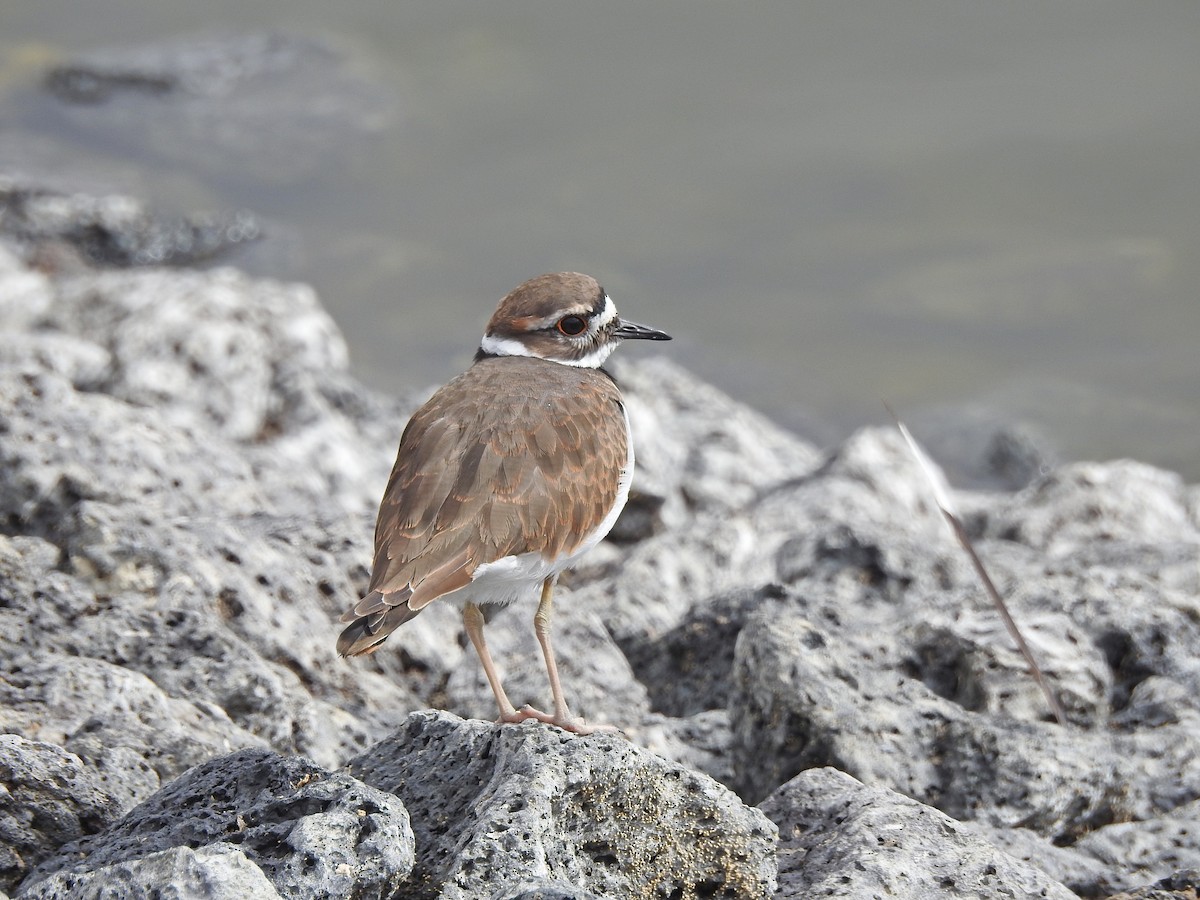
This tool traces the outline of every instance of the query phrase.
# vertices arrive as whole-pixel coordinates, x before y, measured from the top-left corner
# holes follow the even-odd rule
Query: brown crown
[[[516,288],[501,300],[487,325],[486,334],[501,337],[522,337],[532,330],[550,324],[550,320],[573,313],[583,315],[598,313],[604,307],[605,291],[594,278],[578,273],[566,272],[544,274],[529,280]]]

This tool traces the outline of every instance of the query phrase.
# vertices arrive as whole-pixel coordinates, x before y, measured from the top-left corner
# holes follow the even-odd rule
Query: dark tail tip
[[[386,639],[387,635],[371,631],[368,626],[368,617],[363,617],[356,620],[341,632],[335,647],[339,656],[348,657],[364,655],[374,651]]]

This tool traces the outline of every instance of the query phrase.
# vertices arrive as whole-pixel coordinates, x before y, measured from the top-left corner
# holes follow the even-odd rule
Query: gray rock
[[[983,900],[1018,897],[1039,897],[1066,900],[1077,896],[1039,869],[999,851],[967,825],[885,788],[869,787],[840,771],[825,768],[808,770],[780,787],[761,806],[779,828],[781,837],[779,898],[835,898],[886,897],[902,900],[933,900],[937,898],[971,898]]]
[[[192,417],[234,440],[256,439],[272,429],[275,381],[284,368],[338,371],[347,367],[347,351],[339,332],[308,286],[249,279],[230,268],[201,273],[155,270],[106,273],[66,280],[47,314],[48,322],[62,332],[88,338],[111,353],[111,370],[99,389],[120,400]]]
[[[33,335],[26,333],[0,331],[0,367],[6,370],[22,370],[30,372],[45,372],[68,381],[77,389],[87,390],[102,381],[111,364],[111,355],[100,346],[87,340],[56,332],[50,332]]]
[[[399,795],[411,814],[417,845],[417,861],[409,896],[456,898],[503,896],[530,879],[563,881],[599,896],[752,897],[766,895],[775,885],[775,830],[759,811],[747,808],[719,784],[667,762],[610,734],[581,738],[535,724],[503,726],[463,721],[447,714],[430,712],[411,715],[404,728],[349,764],[350,771],[365,782]]]
[[[219,502],[225,513],[247,515],[268,504],[246,460],[228,443],[216,440],[202,429],[164,422],[162,416],[97,393],[81,393],[62,377],[26,369],[0,370],[0,486],[3,490],[3,511],[23,533],[61,533],[58,521],[85,499],[116,505],[139,505],[144,512],[153,511],[165,516],[195,515]]]
[[[309,290],[235,275],[143,269],[99,274],[60,253],[75,222],[135,223],[138,205],[29,190],[15,253],[0,255],[0,732],[61,746],[79,765],[62,785],[28,788],[59,810],[89,810],[100,790],[124,813],[194,765],[241,746],[307,756],[328,770],[355,756],[382,771],[453,773],[430,782],[404,781],[421,812],[422,876],[403,891],[492,897],[609,895],[609,851],[641,866],[661,833],[686,833],[703,800],[740,825],[733,843],[705,831],[711,858],[690,858],[695,892],[719,888],[703,874],[747,845],[758,849],[736,865],[761,874],[767,850],[739,805],[687,769],[702,770],[757,801],[813,767],[836,766],[879,790],[898,791],[974,828],[974,834],[1089,896],[1144,886],[1196,858],[1195,806],[1200,789],[1200,488],[1139,463],[1074,463],[1038,477],[1016,493],[950,492],[1069,717],[1069,728],[1057,727],[947,528],[910,453],[893,429],[863,429],[824,456],[668,363],[629,360],[621,364],[640,460],[628,517],[558,590],[555,629],[569,699],[588,717],[619,724],[634,743],[675,761],[652,758],[613,737],[575,739],[541,727],[499,729],[436,716],[408,720],[411,748],[396,738],[364,753],[412,710],[433,705],[492,719],[494,705],[454,608],[434,604],[367,660],[335,658],[336,617],[365,589],[374,512],[414,395],[394,400],[365,391],[348,373],[341,338]],[[88,870],[55,875],[106,891],[105,878],[141,884],[168,870],[197,885],[250,869],[234,849],[153,847],[162,857],[104,861],[104,846],[122,840],[113,830],[94,840]],[[510,690],[523,701],[549,702],[529,607],[498,614],[488,630]],[[1012,487],[1046,462],[1033,447],[990,426],[987,435],[960,435],[977,483]],[[541,811],[583,802],[576,769],[612,789],[567,830],[547,828]],[[47,855],[65,829],[17,836]],[[677,795],[689,800],[665,812],[645,806]],[[521,862],[525,829],[541,857]],[[485,886],[480,860],[496,860]],[[632,819],[615,804],[639,801]],[[914,884],[931,875],[913,862]],[[886,824],[860,818],[882,837]]]
[[[763,494],[753,510],[759,526],[771,526],[770,538],[793,537],[812,529],[829,530],[832,526],[854,527],[879,526],[896,527],[901,535],[922,539],[929,551],[952,546],[924,473],[894,428],[863,428],[823,458],[819,467],[799,478],[778,483]]]
[[[86,581],[56,571],[57,559],[35,567],[21,564],[20,554],[0,555],[0,574],[8,577],[13,603],[0,614],[7,627],[0,640],[6,649],[0,669],[9,673],[0,690],[9,703],[0,715],[14,726],[60,734],[71,749],[90,761],[100,747],[125,747],[143,756],[142,764],[127,771],[147,770],[167,779],[215,754],[268,741],[282,750],[307,753],[332,766],[369,743],[370,729],[335,703],[349,690],[383,713],[373,727],[384,728],[386,714],[399,715],[418,704],[411,695],[376,674],[353,671],[348,664],[324,665],[331,655],[325,635],[312,632],[313,616],[329,619],[311,584],[343,580],[304,569],[278,543],[249,539],[243,531],[195,520],[155,530],[147,523],[113,515],[111,507],[81,504],[56,525],[61,532],[81,523],[69,561],[91,577]],[[157,778],[118,791],[123,803],[138,801],[158,787]],[[305,548],[310,560],[328,535],[315,537]],[[262,643],[259,633],[271,634],[274,650]]]
[[[196,849],[177,847],[79,872],[59,872],[35,884],[20,894],[21,900],[57,900],[68,897],[78,900],[189,900],[200,897],[210,900],[280,900],[281,896],[261,869],[247,858],[244,852],[233,845],[218,843]]]
[[[4,728],[33,734],[59,743],[95,769],[103,787],[122,810],[152,794],[162,782],[217,754],[240,745],[262,745],[262,740],[235,726],[219,708],[171,697],[140,673],[101,660],[50,654],[38,657],[22,656],[7,660],[4,680],[0,681],[0,703]]]
[[[39,370],[36,357],[0,373],[0,519],[13,531],[43,535],[60,548],[60,557],[14,576],[13,600],[2,613],[9,618],[15,658],[34,649],[67,657],[65,668],[87,665],[72,657],[98,658],[143,673],[183,703],[210,702],[218,711],[220,743],[197,732],[181,745],[209,750],[176,766],[151,765],[168,778],[212,754],[266,738],[281,749],[306,753],[331,766],[367,745],[368,729],[338,707],[348,692],[368,707],[401,716],[419,702],[377,671],[358,671],[343,663],[331,664],[329,637],[311,628],[359,592],[353,578],[357,545],[367,543],[368,526],[355,515],[340,518],[333,503],[324,522],[314,521],[308,497],[282,467],[263,470],[264,448],[249,452],[209,430],[215,425],[188,404],[202,393],[199,383],[182,394],[161,397],[158,409],[141,408]],[[263,332],[279,345],[269,356],[278,359],[312,339],[313,352],[292,359],[318,369],[332,360],[322,347],[323,312],[314,330],[302,325],[292,338],[283,336],[293,326],[269,323],[269,309],[259,306]],[[98,290],[89,308],[99,332],[102,320],[128,324],[122,299]],[[312,495],[328,505],[339,491],[300,462],[295,447],[286,460],[309,472]],[[182,281],[218,294],[251,284],[225,275],[201,283],[192,275]],[[360,439],[336,416],[343,448]],[[305,510],[300,520],[271,513],[278,505]],[[359,507],[370,490],[359,484],[346,506]],[[235,321],[246,310],[227,298],[225,308]],[[210,715],[180,715],[179,721],[201,723]],[[93,707],[85,703],[75,718],[88,721]],[[60,567],[74,572],[80,580],[64,582]],[[380,453],[376,470],[386,474],[386,461]]]
[[[635,724],[624,728],[625,734],[636,744],[690,769],[703,773],[724,785],[734,784],[735,777],[730,750],[732,739],[729,712],[723,709],[706,711],[682,718],[651,713]]]
[[[1112,892],[1124,873],[1100,862],[1097,858],[1068,846],[1057,846],[1045,837],[1025,828],[994,828],[975,821],[967,826],[998,849],[1041,870],[1071,890],[1086,896],[1101,896]],[[1130,883],[1136,883],[1131,877]]]
[[[930,613],[926,621],[918,621],[903,630],[910,654],[904,664],[905,674],[918,679],[937,694],[951,700],[967,711],[1001,714],[1032,722],[1049,718],[1048,701],[1027,670],[1027,666],[993,607],[981,607],[966,600],[958,611]],[[1015,595],[1009,599],[1020,609],[1022,633],[1043,670],[1054,672],[1054,691],[1070,722],[1096,725],[1109,719],[1114,679],[1104,655],[1092,646],[1091,636],[1064,613]]]
[[[28,268],[21,263],[16,255],[5,246],[0,245],[0,332],[23,332],[38,321],[41,316],[48,310],[53,298],[50,282],[45,274]]]
[[[778,606],[757,612],[739,637],[735,677],[738,688],[731,705],[738,787],[752,801],[795,773],[814,766],[832,765],[870,784],[888,786],[958,818],[1000,826],[1032,828],[1060,842],[1073,842],[1102,824],[1155,817],[1200,794],[1200,758],[1193,726],[1189,722],[1125,734],[1071,729],[964,710],[910,678],[877,670],[843,640],[815,626],[800,612]]]
[[[95,774],[74,755],[51,743],[30,741],[14,734],[1,734],[0,739],[0,889],[12,890],[30,869],[64,843],[102,829],[119,815],[117,804],[104,790]]]
[[[52,303],[38,307],[37,333],[5,332],[0,357],[0,522],[6,532],[45,537],[0,539],[0,576],[5,588],[0,718],[11,731],[60,741],[97,771],[123,809],[144,798],[166,780],[219,752],[265,742],[336,765],[420,702],[380,666],[356,667],[333,659],[330,630],[314,628],[359,593],[370,529],[363,513],[378,498],[368,476],[384,481],[392,449],[364,456],[361,442],[388,407],[361,390],[349,396],[337,370],[345,364],[342,339],[308,293],[231,274],[155,273],[51,281]],[[129,373],[157,358],[179,375],[173,389],[139,394]],[[256,431],[250,448],[233,439],[267,424],[284,450],[273,460],[272,442]],[[186,338],[172,360],[151,348],[168,334]],[[216,384],[225,392],[225,409],[212,410],[207,398]],[[234,428],[226,414],[246,415],[252,416]],[[243,392],[245,373],[262,388]],[[219,344],[229,355],[204,355]]]
[[[1085,835],[1073,846],[1075,850],[1099,861],[1107,873],[1120,873],[1108,878],[1109,884],[1129,890],[1152,881],[1168,878],[1171,874],[1184,869],[1200,870],[1200,850],[1195,835],[1200,816],[1200,801],[1194,801],[1172,809],[1169,814],[1135,822],[1116,822]]]
[[[1126,541],[1175,543],[1184,539],[1194,544],[1200,537],[1195,521],[1190,513],[1187,488],[1177,474],[1128,460],[1105,463],[1072,463],[1059,468],[1012,498],[1011,502],[988,519],[987,533],[1035,547],[1051,557],[1068,555],[1093,542],[1104,544]]]
[[[1200,870],[1190,869],[1177,872],[1160,880],[1152,885],[1113,895],[1108,900],[1192,900],[1200,891]]]
[[[597,548],[568,582],[572,594],[567,602],[598,611],[619,647],[654,639],[679,625],[698,598],[774,580],[774,566],[757,535],[754,522],[748,514],[709,514],[697,516],[687,527],[669,530],[626,548]]]
[[[597,895],[564,882],[557,881],[527,882],[510,890],[504,890],[492,896],[492,900],[598,900]]]
[[[628,398],[627,406],[633,432],[642,446],[653,450],[639,455],[638,487],[643,493],[662,499],[661,520],[666,527],[678,527],[698,512],[727,511],[742,508],[755,499],[762,490],[813,470],[820,456],[812,446],[708,384],[699,383],[690,373],[666,359],[615,360],[615,374]]]
[[[736,640],[750,614],[765,603],[783,596],[781,586],[767,585],[761,588],[738,590],[728,594],[720,594],[693,605],[678,625],[654,639],[629,639],[624,648],[635,673],[648,690],[651,704],[655,710],[673,717],[686,717],[713,710],[725,710],[729,704]]]
[[[166,218],[152,214],[137,199],[119,195],[94,197],[78,192],[52,190],[24,180],[8,179],[0,184],[0,199],[6,211],[0,228],[41,263],[57,271],[95,267],[125,267],[159,265],[183,266],[211,260],[261,236],[264,225],[249,211]]]
[[[30,875],[23,887],[23,892],[50,891],[37,885],[53,874],[60,879],[52,884],[70,884],[72,874],[113,872],[112,867],[182,848],[210,850],[202,859],[166,855],[134,868],[135,876],[145,881],[153,871],[167,870],[175,878],[177,895],[184,896],[191,880],[217,880],[225,869],[246,869],[246,860],[258,868],[282,897],[390,897],[412,868],[414,843],[406,810],[394,796],[374,789],[342,773],[330,773],[300,757],[284,758],[269,751],[250,749],[211,760],[172,782],[103,832],[67,845]]]
[[[691,605],[722,590],[758,585],[772,577],[771,541],[757,524],[757,498],[775,485],[808,474],[820,460],[814,448],[664,359],[618,361],[616,372],[626,396],[638,459],[633,491],[653,499],[651,515],[645,505],[630,510],[632,523],[618,523],[617,536],[622,545],[594,550],[566,583],[577,590],[570,602],[599,611],[609,631],[623,648],[654,638],[679,625]]]

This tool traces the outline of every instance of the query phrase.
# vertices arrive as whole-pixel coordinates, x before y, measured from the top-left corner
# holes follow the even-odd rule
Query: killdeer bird
[[[549,634],[553,591],[557,576],[608,534],[626,502],[634,465],[633,445],[621,393],[602,365],[623,340],[670,340],[666,333],[621,319],[611,299],[595,279],[573,272],[534,277],[503,298],[491,317],[472,366],[436,392],[407,424],[377,518],[373,571],[368,593],[341,620],[349,623],[338,639],[337,651],[345,657],[374,652],[393,631],[439,597],[462,604],[464,625],[497,701],[502,723],[533,719],[583,734],[597,729],[572,716],[562,690]],[[533,625],[544,656],[554,707],[551,715],[528,706],[516,709],[505,693],[484,638],[484,608],[531,599],[541,590]]]

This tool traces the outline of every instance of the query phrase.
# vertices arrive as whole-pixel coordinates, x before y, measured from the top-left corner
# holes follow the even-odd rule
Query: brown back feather
[[[385,596],[412,588],[406,603],[415,612],[438,596],[464,585],[479,565],[532,550],[553,558],[574,550],[605,516],[615,501],[621,469],[626,463],[626,433],[619,392],[606,373],[525,357],[484,358],[437,392],[412,418],[405,431],[377,521],[375,559],[370,589]],[[443,581],[444,566],[452,559],[454,576]]]

